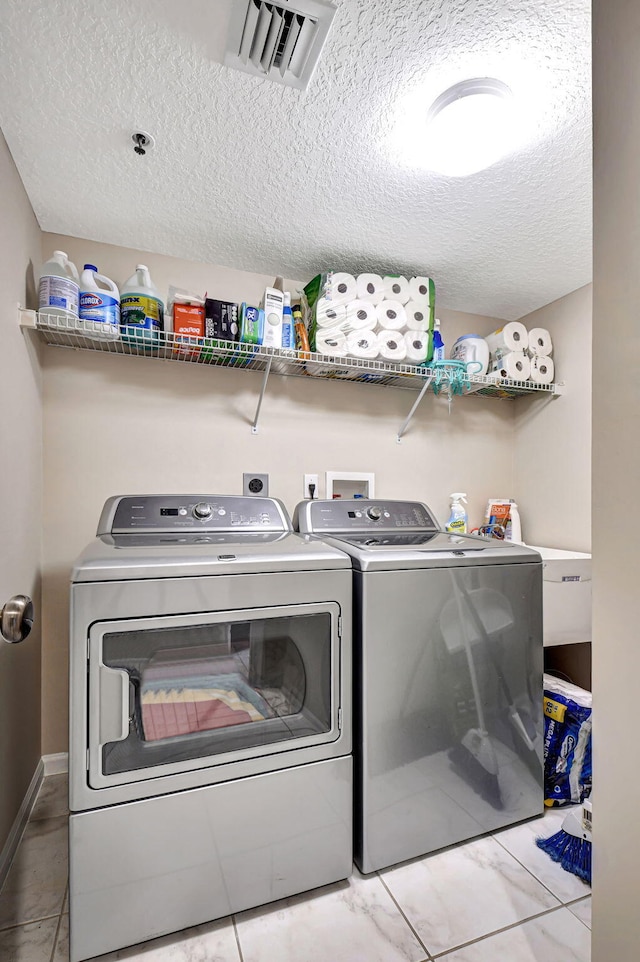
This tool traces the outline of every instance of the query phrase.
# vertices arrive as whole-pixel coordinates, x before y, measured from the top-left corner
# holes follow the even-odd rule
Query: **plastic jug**
[[[39,277],[39,311],[57,317],[77,321],[79,314],[79,280],[78,271],[65,252],[61,251],[54,251],[53,256],[43,265]],[[70,324],[69,327],[75,329],[78,324]]]
[[[151,280],[148,268],[144,265],[137,265],[135,272],[124,284],[121,294],[121,314],[120,325],[122,338],[128,341],[138,341],[142,339],[157,342],[164,329],[164,304]]]
[[[91,338],[106,340],[117,340],[120,336],[120,298],[117,285],[104,275],[99,274],[96,266],[89,264],[85,264],[80,279],[79,313],[81,322],[78,326]]]
[[[451,350],[451,359],[460,360],[466,363],[475,362],[480,365],[479,369],[471,372],[485,375],[489,366],[489,346],[485,338],[475,334],[466,334],[458,338],[455,342]]]

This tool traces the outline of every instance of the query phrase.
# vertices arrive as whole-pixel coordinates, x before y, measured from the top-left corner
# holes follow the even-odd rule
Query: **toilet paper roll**
[[[324,355],[339,356],[345,356],[347,352],[347,338],[342,332],[334,330],[328,330],[320,328],[316,331],[316,352]]]
[[[551,336],[548,330],[541,328],[533,328],[528,333],[528,343],[529,353],[532,358],[534,355],[541,356],[547,356],[551,355],[553,348]]]
[[[316,307],[316,321],[319,328],[338,329],[346,324],[347,312],[346,306],[342,305],[336,305],[330,300],[324,297],[318,300]]]
[[[377,306],[376,310],[379,327],[385,330],[390,330],[399,331],[406,328],[407,320],[406,312],[404,306],[398,301],[386,300]]]
[[[531,358],[530,371],[530,378],[532,382],[539,384],[552,384],[554,376],[554,363],[552,357],[535,355]]]
[[[410,299],[417,302],[430,304],[435,297],[435,289],[433,281],[430,278],[422,276],[414,276],[409,281]]]
[[[494,369],[499,371],[502,378],[508,378],[512,380],[524,381],[530,378],[531,363],[529,357],[522,351],[515,351],[503,355]]]
[[[354,357],[372,360],[378,357],[379,353],[378,335],[376,335],[374,331],[369,329],[352,331],[347,337],[347,345],[348,353]]]
[[[385,296],[384,282],[380,275],[370,274],[362,274],[357,277],[356,282],[357,298],[366,300],[376,305],[382,302]]]
[[[404,305],[409,301],[411,297],[408,280],[403,276],[387,275],[383,277],[383,282],[386,299],[398,301]]]
[[[370,330],[376,327],[377,319],[376,306],[369,301],[361,300],[354,300],[346,306],[346,319],[345,330],[359,330],[366,329]]]
[[[407,360],[416,363],[421,363],[425,361],[427,356],[429,339],[428,332],[420,330],[409,330],[404,334],[404,338]]]
[[[430,312],[428,305],[411,300],[406,304],[405,309],[407,320],[407,325],[410,330],[418,330],[427,331],[429,326]]]
[[[333,272],[328,275],[325,293],[326,299],[331,301],[335,305],[345,305],[357,298],[357,289],[356,280],[354,276],[348,273],[342,272]]]
[[[406,346],[403,334],[397,331],[382,331],[378,336],[378,342],[379,356],[387,361],[403,361],[406,357]]]
[[[510,352],[522,352],[528,349],[529,341],[528,333],[526,327],[521,322],[515,321],[506,324],[486,337],[490,352],[492,356],[499,360],[503,356]]]

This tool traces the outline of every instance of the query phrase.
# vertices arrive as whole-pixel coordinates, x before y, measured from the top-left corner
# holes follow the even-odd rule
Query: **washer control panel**
[[[141,496],[121,496],[109,499],[102,512],[97,532],[98,536],[109,534],[130,534],[141,531],[157,533],[182,531],[187,532],[211,531],[215,532],[242,531],[291,532],[290,521],[282,505],[276,499],[238,496],[200,495],[145,495]]]
[[[438,524],[427,506],[418,502],[391,501],[360,499],[346,500],[336,499],[307,501],[298,506],[298,524],[300,532],[308,534],[364,532],[380,529],[390,530],[423,529],[438,530]]]

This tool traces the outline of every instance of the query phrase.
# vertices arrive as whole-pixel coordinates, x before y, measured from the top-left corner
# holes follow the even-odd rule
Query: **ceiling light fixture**
[[[512,92],[504,82],[491,78],[478,78],[461,81],[449,88],[437,97],[427,113],[426,161],[429,168],[447,176],[463,177],[488,168],[514,149],[518,142],[518,126]]]

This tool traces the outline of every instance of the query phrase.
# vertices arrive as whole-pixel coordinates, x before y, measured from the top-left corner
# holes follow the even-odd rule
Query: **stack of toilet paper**
[[[395,275],[360,274],[356,276],[343,272],[331,272],[317,276],[305,287],[304,292],[310,312],[309,333],[312,350],[325,355],[416,364],[425,362],[432,353],[432,335],[435,312],[435,284],[430,278],[417,276],[409,278]]]
[[[536,327],[528,332],[524,324],[516,321],[508,323],[485,338],[489,347],[491,359],[489,376],[495,379],[505,378],[518,381],[530,380],[537,384],[552,384],[554,377],[554,363],[550,355],[553,349],[552,340],[548,330]]]

